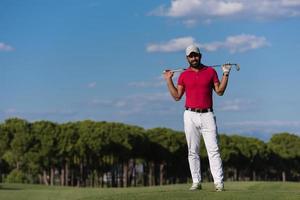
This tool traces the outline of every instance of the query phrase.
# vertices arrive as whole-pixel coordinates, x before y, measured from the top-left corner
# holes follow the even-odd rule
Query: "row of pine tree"
[[[29,122],[24,119],[12,118],[0,123],[0,182],[12,182],[35,183],[50,185],[75,186],[110,187],[147,186],[190,182],[190,175],[187,157],[187,147],[184,133],[166,128],[145,129],[141,127],[120,123],[88,120],[58,124],[50,121],[41,121]],[[219,140],[226,181],[249,180],[300,181],[300,137],[289,133],[279,133],[273,135],[269,141],[265,142],[255,138],[232,135],[220,134]],[[202,173],[204,181],[212,181],[205,146],[202,139],[200,152]]]

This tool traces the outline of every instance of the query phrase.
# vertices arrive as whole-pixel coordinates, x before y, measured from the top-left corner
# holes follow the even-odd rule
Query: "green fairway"
[[[0,200],[101,200],[160,200],[158,199],[167,200],[197,200],[201,199],[210,200],[239,200],[243,199],[256,200],[276,200],[280,199],[287,200],[300,200],[300,183],[293,183],[289,182],[285,183],[279,182],[226,182],[225,185],[226,191],[222,192],[214,192],[213,183],[203,183],[203,189],[199,191],[189,191],[188,189],[190,185],[185,184],[151,187],[123,188],[83,188],[61,187],[57,187],[34,185],[12,184],[2,184],[0,188]]]

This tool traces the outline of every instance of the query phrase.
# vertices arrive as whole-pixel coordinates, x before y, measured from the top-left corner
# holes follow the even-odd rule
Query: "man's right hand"
[[[165,74],[163,74],[166,81],[167,80],[172,79],[172,78],[174,74],[175,73],[169,70],[165,70],[167,71],[163,73]]]

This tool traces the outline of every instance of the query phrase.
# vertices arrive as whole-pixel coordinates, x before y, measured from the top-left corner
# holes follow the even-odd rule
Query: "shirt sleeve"
[[[213,76],[213,82],[216,83],[220,83],[217,73],[213,68],[214,75]]]
[[[178,79],[178,80],[177,84],[183,86],[184,87],[185,86],[184,83],[183,77],[182,73],[181,73]]]

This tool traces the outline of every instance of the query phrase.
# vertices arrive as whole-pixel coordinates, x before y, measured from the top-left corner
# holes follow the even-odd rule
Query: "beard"
[[[195,61],[191,61],[189,62],[190,66],[196,68],[200,66],[200,60],[197,61],[196,59]]]

